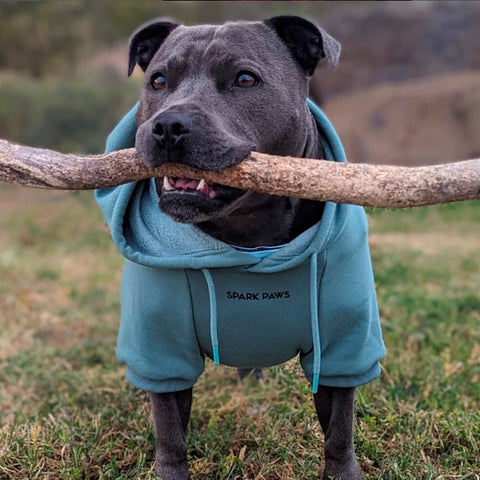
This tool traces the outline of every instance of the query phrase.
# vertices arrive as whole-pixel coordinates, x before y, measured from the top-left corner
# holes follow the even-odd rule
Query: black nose
[[[179,112],[167,111],[158,115],[154,121],[152,132],[153,135],[161,147],[174,147],[183,139],[190,134],[190,127],[192,122],[190,114],[187,112]]]

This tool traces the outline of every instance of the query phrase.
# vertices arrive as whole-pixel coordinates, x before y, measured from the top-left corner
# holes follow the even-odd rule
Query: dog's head
[[[130,47],[129,75],[137,63],[144,72],[144,82],[137,117],[136,147],[143,161],[151,167],[170,162],[180,163],[202,170],[218,170],[237,164],[252,151],[283,155],[302,156],[308,140],[309,128],[306,100],[308,93],[308,80],[320,59],[326,57],[331,66],[337,64],[340,48],[334,39],[310,22],[300,17],[280,16],[261,22],[239,22],[216,26],[208,25],[188,27],[165,21],[155,21],[141,27],[132,36]],[[193,223],[201,222],[220,215],[237,203],[247,193],[241,190],[195,180],[166,177],[157,181],[161,209],[178,221]]]

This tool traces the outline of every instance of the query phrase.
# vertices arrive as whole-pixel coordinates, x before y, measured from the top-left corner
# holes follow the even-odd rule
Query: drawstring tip
[[[219,357],[219,347],[217,346],[213,346],[213,358],[215,366],[220,364]]]
[[[311,386],[312,393],[316,394],[318,392],[319,378],[319,374],[315,374],[313,375],[312,388]]]

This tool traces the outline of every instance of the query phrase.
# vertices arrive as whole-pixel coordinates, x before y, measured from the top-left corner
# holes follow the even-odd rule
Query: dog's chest
[[[312,348],[311,319],[311,308],[310,304],[311,288],[318,288],[318,284],[312,287],[309,282],[310,271],[307,263],[288,270],[275,273],[256,273],[235,269],[209,269],[212,281],[210,288],[214,295],[213,300],[204,275],[201,271],[191,270],[187,271],[190,287],[194,323],[198,341],[202,351],[212,358],[212,309],[216,311],[215,323],[218,334],[220,363],[245,368],[269,366],[282,363],[302,352],[309,352]]]

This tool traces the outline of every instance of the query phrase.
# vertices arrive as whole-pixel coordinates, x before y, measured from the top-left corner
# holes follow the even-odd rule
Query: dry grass
[[[125,384],[123,367],[114,358],[119,308],[118,295],[121,263],[90,195],[32,191],[1,185],[0,198],[0,479],[121,479],[152,479],[153,438],[146,395]],[[370,211],[373,257],[388,354],[382,379],[358,390],[356,441],[358,456],[368,479],[400,480],[478,479],[480,442],[480,297],[479,252],[480,224],[478,203],[404,211]],[[210,364],[197,385],[189,437],[191,467],[196,480],[229,479],[268,480],[315,479],[322,468],[321,446],[322,438],[306,383],[296,361],[268,370],[266,383],[237,382],[234,370]]]

